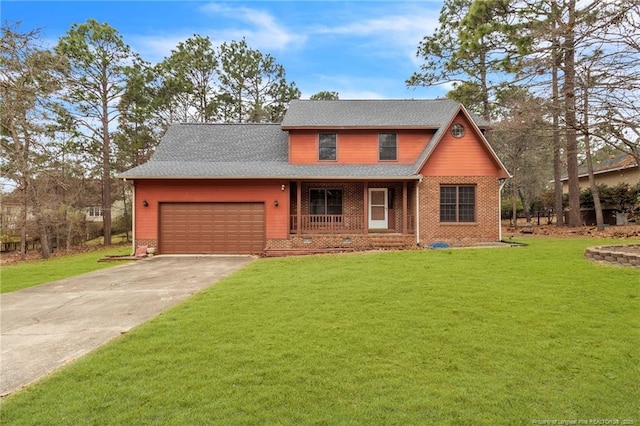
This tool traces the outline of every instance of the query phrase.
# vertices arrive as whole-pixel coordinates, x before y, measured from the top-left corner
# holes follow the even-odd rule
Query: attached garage
[[[265,212],[263,203],[199,202],[192,203],[161,203],[159,207],[159,250],[161,254],[261,254],[265,247]]]

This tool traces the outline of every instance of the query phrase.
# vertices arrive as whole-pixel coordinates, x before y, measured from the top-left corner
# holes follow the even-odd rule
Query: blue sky
[[[180,42],[195,34],[209,36],[216,45],[245,37],[250,47],[272,55],[285,67],[288,81],[295,81],[304,99],[322,90],[339,92],[340,99],[382,99],[431,98],[444,96],[448,88],[407,88],[404,82],[422,63],[416,56],[417,43],[426,35],[432,34],[437,24],[442,1],[139,1],[23,1],[1,0],[1,21],[21,21],[22,31],[40,28],[45,43],[51,47],[74,23],[81,23],[91,18],[108,23],[119,31],[127,43],[145,59],[153,63],[161,60]]]

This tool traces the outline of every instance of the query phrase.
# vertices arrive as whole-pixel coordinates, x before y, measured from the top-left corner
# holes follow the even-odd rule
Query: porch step
[[[403,237],[399,236],[383,235],[371,236],[371,242],[374,249],[395,249],[393,250],[409,248],[406,241]]]
[[[294,256],[307,255],[318,254],[333,253],[352,252],[355,250],[352,248],[297,248],[293,249],[266,249],[263,253],[263,257],[277,257]]]

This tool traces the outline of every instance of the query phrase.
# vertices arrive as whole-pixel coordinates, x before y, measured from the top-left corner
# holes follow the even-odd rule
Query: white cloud
[[[351,18],[350,22],[331,26],[325,25],[313,27],[311,33],[323,36],[332,35],[342,39],[349,39],[351,43],[356,43],[363,49],[378,57],[387,58],[396,58],[401,57],[408,61],[411,66],[416,68],[422,63],[421,59],[416,57],[416,52],[419,42],[427,35],[432,34],[439,24],[438,19],[439,13],[432,5],[421,3],[400,3],[394,8],[395,13],[389,14],[388,2],[383,9],[377,10],[373,8],[368,11],[368,16],[364,16],[359,19]]]
[[[224,22],[224,26],[193,28],[186,30],[175,30],[162,34],[132,35],[127,37],[135,51],[153,63],[161,61],[164,57],[168,56],[178,43],[182,42],[196,34],[207,36],[211,39],[213,46],[218,46],[225,42],[238,41],[245,38],[251,47],[262,51],[275,52],[281,52],[302,46],[306,40],[306,36],[290,30],[278,23],[277,19],[269,12],[243,6],[226,5],[218,3],[208,3],[199,7],[197,12],[215,18],[215,22],[220,23]]]
[[[303,44],[306,37],[288,29],[277,21],[273,15],[263,10],[241,6],[232,6],[215,3],[208,3],[200,8],[201,12],[218,17],[221,15],[225,17],[230,21],[235,21],[247,25],[243,28],[225,28],[223,33],[215,30],[209,32],[221,36],[224,34],[225,41],[238,40],[244,37],[248,40],[249,44],[259,50],[264,49],[272,51],[282,51],[294,46],[299,46]]]
[[[144,59],[154,64],[159,62],[171,54],[171,51],[175,49],[179,43],[184,41],[194,34],[174,34],[172,35],[146,35],[142,36],[138,35],[132,35],[127,37],[132,49]]]

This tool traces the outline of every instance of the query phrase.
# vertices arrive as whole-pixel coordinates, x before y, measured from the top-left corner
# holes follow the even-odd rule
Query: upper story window
[[[455,123],[451,128],[451,134],[456,138],[461,138],[465,133],[465,129],[463,125],[459,123]]]
[[[319,133],[319,151],[318,156],[319,160],[324,161],[336,161],[337,157],[337,133]]]
[[[99,217],[103,216],[102,207],[100,206],[93,206],[88,208],[88,215],[91,217]]]
[[[379,133],[379,160],[397,160],[397,133]]]

